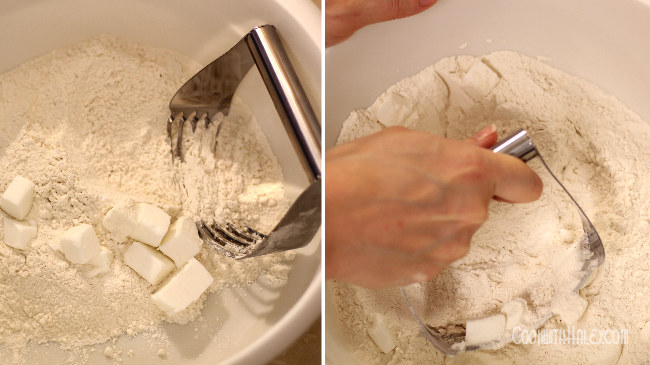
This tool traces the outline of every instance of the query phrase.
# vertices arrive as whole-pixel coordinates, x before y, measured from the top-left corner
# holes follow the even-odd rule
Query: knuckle
[[[477,181],[486,181],[489,173],[489,168],[488,163],[485,157],[477,151],[473,150],[472,152],[467,154],[464,161],[463,166],[462,176],[469,179]]]

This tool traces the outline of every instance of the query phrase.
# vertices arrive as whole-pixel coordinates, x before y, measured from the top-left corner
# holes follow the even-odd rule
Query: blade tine
[[[213,222],[209,227],[212,231],[213,230],[221,237],[227,242],[241,247],[245,247],[249,246],[252,242],[247,242],[242,240],[242,238],[238,237],[219,226],[218,224]]]
[[[195,117],[191,119],[190,124],[191,122],[192,133],[195,133],[196,129],[199,119]]]
[[[235,253],[228,249],[226,243],[222,241],[219,237],[215,235],[213,231],[202,221],[201,221],[196,224],[199,235],[202,240],[211,247],[226,256],[232,258],[236,258],[239,256]]]
[[[217,233],[202,221],[197,225],[198,230],[201,235],[205,235],[212,241],[213,241],[221,246],[225,246],[226,243],[223,240]]]
[[[210,224],[212,225],[206,225],[204,224],[210,233],[212,238],[222,246],[227,249],[228,245],[234,245],[240,247],[247,247],[247,244],[236,239],[228,234],[225,230],[215,223]]]
[[[166,127],[170,145],[170,153],[172,157],[172,162],[173,164],[174,154],[173,142],[172,131],[172,125],[174,121],[174,119],[170,113],[170,115]]]
[[[208,118],[208,114],[204,112],[199,117],[197,113],[197,124],[199,121],[203,121],[204,127],[206,130],[208,127],[210,122],[210,118]]]
[[[229,233],[242,239],[248,241],[246,242],[254,243],[257,239],[240,231],[231,223],[226,223],[226,229],[227,229]]]
[[[217,130],[215,134],[215,138],[213,150],[213,154],[216,155],[218,143],[219,134],[220,134],[223,124],[223,120],[222,120],[217,127]]]
[[[259,237],[260,239],[264,239],[268,236],[248,226],[246,226],[245,229],[248,234]]]
[[[182,138],[182,127],[184,120],[182,111],[174,116],[170,115],[167,126],[167,132],[170,142],[170,151],[172,156],[172,160],[175,158],[181,158],[180,153],[181,144]]]
[[[166,129],[168,137],[170,140],[171,143],[172,135],[172,125],[174,121],[173,115],[171,114],[170,113],[167,124]]]
[[[183,132],[184,124],[186,120],[185,118],[181,116],[178,120],[178,130],[176,146],[175,155],[178,158],[183,162],[182,149]]]

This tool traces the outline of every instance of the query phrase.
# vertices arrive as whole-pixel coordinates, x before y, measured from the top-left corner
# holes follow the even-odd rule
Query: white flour
[[[56,50],[0,76],[0,189],[4,191],[8,183],[18,174],[36,183],[34,203],[26,220],[39,228],[30,250],[20,251],[0,244],[0,364],[23,362],[28,343],[54,342],[68,349],[104,342],[125,333],[131,336],[146,331],[156,330],[166,317],[149,299],[155,288],[122,263],[122,254],[130,241],[120,244],[111,239],[101,222],[108,209],[127,198],[159,206],[174,218],[184,214],[208,220],[243,222],[267,233],[286,208],[282,171],[265,138],[245,106],[238,103],[223,123],[215,155],[207,133],[187,134],[186,164],[172,164],[166,132],[170,96],[201,66],[171,51],[135,45],[107,36],[102,36],[65,49]],[[216,279],[209,291],[217,292],[227,287],[246,286],[261,275],[271,281],[285,281],[293,254],[287,253],[235,262],[204,247],[197,257]],[[109,273],[89,280],[83,275],[86,265],[72,265],[53,249],[63,231],[79,223],[89,223],[94,227],[102,244],[112,250],[116,258]],[[196,303],[170,321],[185,323],[199,316],[206,294]],[[120,350],[111,347],[108,357],[115,358]],[[84,351],[76,351],[82,358],[71,357],[72,362],[83,360]],[[154,358],[158,347],[151,351]]]
[[[607,257],[596,279],[579,293],[588,303],[586,311],[575,325],[576,330],[628,330],[628,345],[508,345],[496,351],[471,352],[457,357],[446,358],[424,339],[397,289],[370,290],[338,282],[329,282],[328,289],[336,304],[348,347],[362,363],[395,364],[532,364],[646,364],[650,358],[650,256],[650,130],[650,126],[615,98],[589,83],[530,58],[511,52],[497,52],[481,58],[465,56],[444,59],[417,74],[392,85],[369,109],[353,112],[345,123],[339,138],[340,144],[383,129],[378,121],[387,116],[384,100],[398,100],[390,94],[397,93],[413,105],[417,119],[401,114],[398,107],[392,108],[393,123],[401,119],[414,128],[456,139],[468,138],[487,124],[496,123],[501,138],[519,128],[526,128],[550,167],[590,217],[603,240]],[[577,251],[570,249],[581,236],[581,225],[575,209],[539,163],[530,164],[542,177],[545,185],[543,196],[536,203],[517,205],[494,202],[490,208],[490,219],[475,236],[469,254],[449,267],[431,282],[410,286],[407,291],[428,324],[442,326],[499,313],[502,304],[514,298],[524,298],[531,310],[550,310],[555,294],[560,298],[575,285],[575,265],[580,263]],[[366,333],[375,313],[385,315],[398,346],[388,354],[381,353]],[[565,298],[554,303],[553,308],[570,313],[577,298]],[[482,61],[478,68],[498,76],[493,80],[481,73],[466,78],[473,66]],[[544,329],[566,329],[568,325],[554,316]]]

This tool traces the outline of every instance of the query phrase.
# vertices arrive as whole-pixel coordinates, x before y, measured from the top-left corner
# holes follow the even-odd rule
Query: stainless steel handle
[[[538,156],[538,152],[532,141],[528,136],[526,130],[520,129],[492,147],[490,149],[494,152],[504,153],[519,158],[525,162],[526,162],[535,157]]]
[[[274,26],[270,25],[263,25],[252,30],[247,38],[248,46],[286,130],[311,182],[320,179],[321,173],[321,136],[320,125],[284,49]]]

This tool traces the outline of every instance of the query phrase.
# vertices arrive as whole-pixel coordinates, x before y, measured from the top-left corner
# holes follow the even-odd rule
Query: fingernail
[[[435,3],[438,0],[421,0],[419,1],[421,6],[429,6]]]
[[[484,128],[477,133],[476,133],[474,137],[478,142],[482,141],[488,137],[492,134],[496,132],[496,128],[495,124],[492,124]]]

